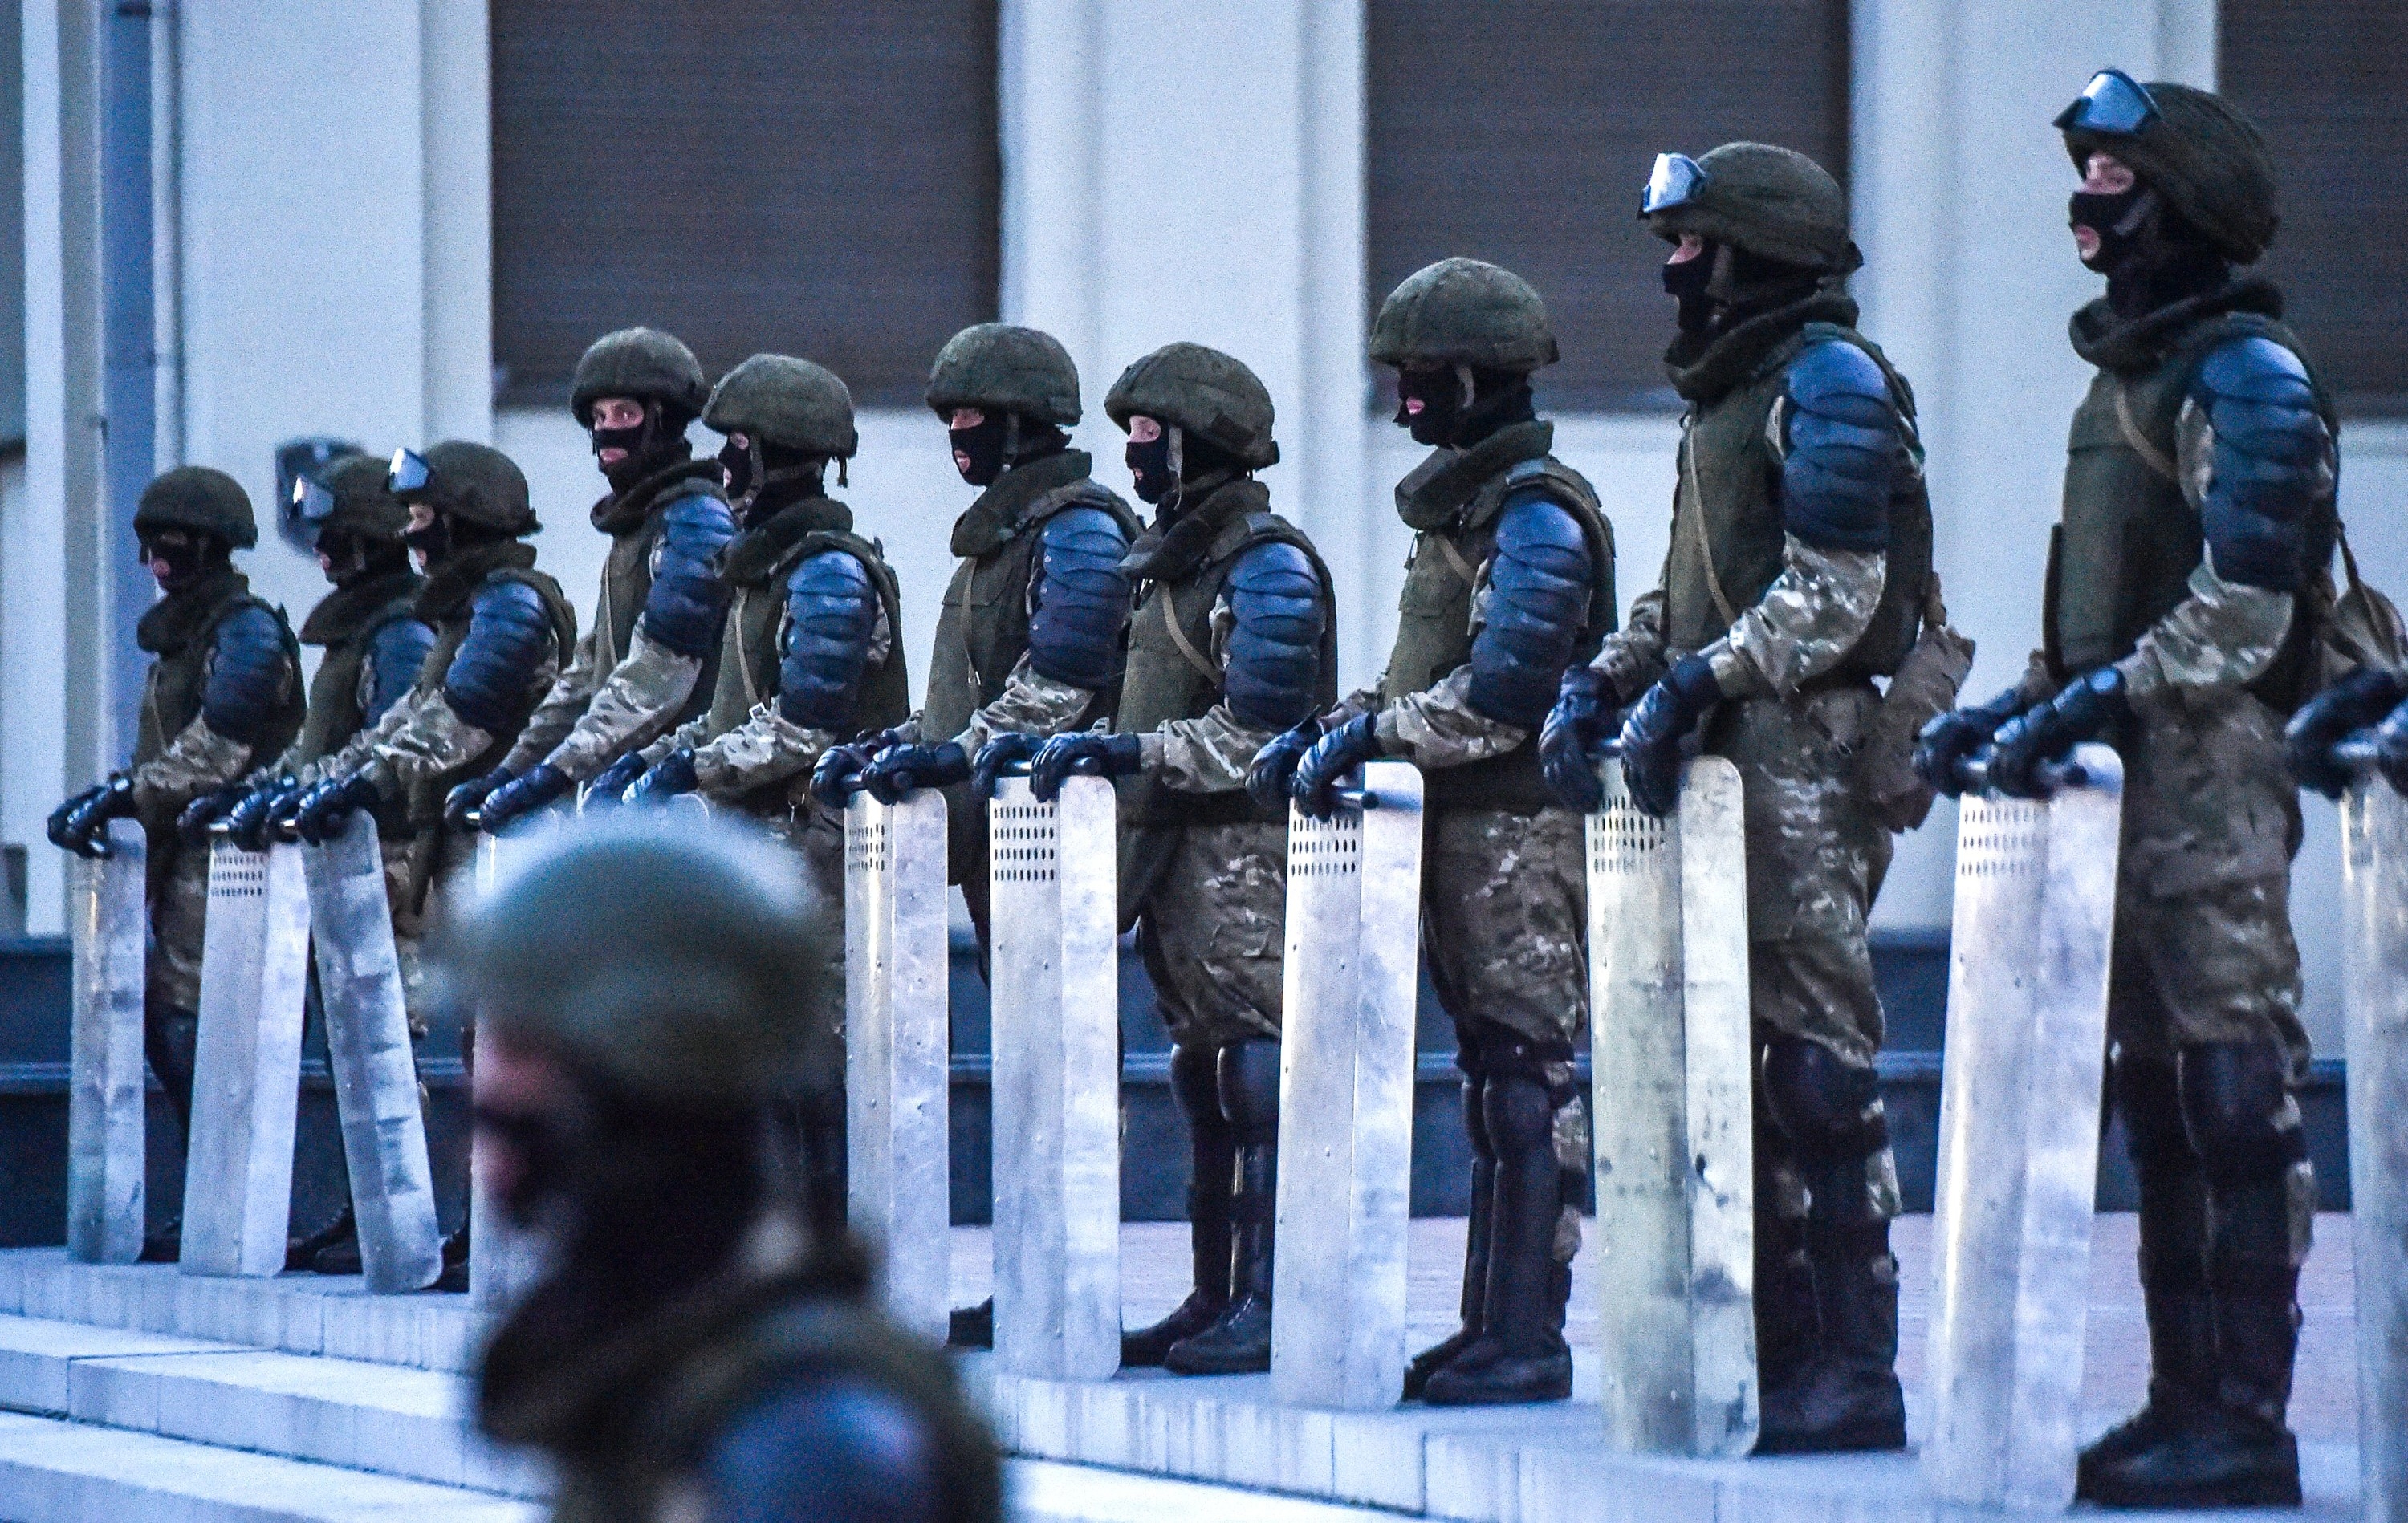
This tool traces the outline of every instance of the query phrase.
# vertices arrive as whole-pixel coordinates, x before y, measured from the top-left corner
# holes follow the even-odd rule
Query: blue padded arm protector
[[[2224,344],[2208,357],[2194,378],[2189,399],[2204,411],[2213,436],[2210,477],[2199,508],[2216,575],[2234,582],[2280,592],[2299,592],[2315,567],[2311,537],[2316,526],[2316,508],[2332,489],[2332,445],[2307,373],[2296,354],[2270,339],[2254,335]]]
[[[480,590],[472,601],[470,626],[445,673],[445,695],[454,711],[471,726],[490,732],[505,728],[531,706],[535,680],[556,638],[551,616],[538,591],[523,582],[500,579]]]
[[[1272,541],[1246,551],[1231,573],[1226,590],[1234,623],[1226,646],[1224,696],[1234,717],[1254,728],[1273,732],[1289,730],[1313,711],[1326,612],[1321,583],[1310,560],[1295,546]]]
[[[1501,511],[1489,572],[1485,620],[1472,641],[1468,703],[1473,710],[1500,723],[1531,730],[1543,722],[1587,622],[1596,573],[1593,557],[1578,520],[1542,492],[1525,491],[1508,498]]]
[[[363,708],[363,727],[371,726],[412,687],[436,640],[433,629],[419,619],[405,617],[392,619],[370,633],[367,651],[372,680]]]
[[[1048,519],[1041,531],[1039,574],[1030,583],[1029,660],[1034,671],[1052,680],[1092,690],[1107,686],[1119,665],[1123,633],[1130,610],[1130,585],[1119,564],[1127,553],[1127,540],[1117,520],[1097,508],[1072,508]]]
[[[1788,402],[1782,489],[1785,530],[1803,543],[1819,549],[1864,552],[1888,549],[1889,506],[1896,480],[1905,463],[1901,425],[1885,377],[1874,360],[1852,343],[1835,340],[1810,345],[1791,364],[1785,377]]]
[[[209,674],[202,694],[201,713],[212,733],[247,746],[258,740],[274,716],[280,702],[294,674],[282,628],[276,616],[258,604],[240,605],[218,623]]]
[[[718,643],[729,591],[716,570],[718,553],[735,536],[736,525],[727,504],[713,494],[696,493],[678,499],[664,510],[664,525],[652,552],[652,583],[642,618],[650,639],[681,655],[698,660],[707,658]]]
[[[933,1445],[922,1420],[898,1398],[855,1376],[801,1374],[789,1377],[732,1416],[703,1459],[710,1523],[786,1523],[798,1519],[874,1523],[935,1523],[944,1508]]]
[[[788,576],[778,705],[781,716],[803,728],[838,732],[848,731],[880,610],[878,596],[866,566],[851,553],[830,549],[806,558]]]

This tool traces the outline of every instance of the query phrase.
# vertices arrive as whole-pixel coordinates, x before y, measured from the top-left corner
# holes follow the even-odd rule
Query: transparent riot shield
[[[441,1275],[441,1245],[424,1123],[377,827],[368,813],[356,812],[342,833],[322,846],[302,848],[327,1042],[366,1288],[378,1294],[423,1290]]]
[[[2365,1516],[2370,1523],[2408,1523],[2408,1129],[2400,1119],[2408,1103],[2408,801],[2379,778],[2368,775],[2353,787],[2344,804],[2347,1104],[2359,1367],[2360,1454]]]
[[[846,1065],[848,1207],[851,1225],[882,1247],[884,1301],[892,1316],[913,1331],[942,1342],[948,1325],[950,1216],[947,824],[943,794],[924,789],[891,807],[860,791],[850,800],[845,813]]]
[[[133,1263],[138,1259],[145,1233],[146,1089],[144,1012],[147,922],[145,835],[138,822],[116,819],[108,826],[106,859],[78,861],[73,912],[74,1001],[71,1026],[66,1240],[70,1258],[92,1263]]]
[[[1395,1404],[1406,1363],[1407,1225],[1410,1205],[1423,788],[1418,769],[1398,762],[1373,762],[1339,795],[1345,806],[1324,821],[1290,807],[1284,927],[1280,1167],[1277,1188],[1271,1379],[1280,1401],[1309,1406],[1371,1410]]]
[[[246,851],[221,834],[211,845],[194,1097],[187,1156],[180,1263],[186,1274],[265,1277],[281,1272],[286,1253],[309,931],[308,899],[299,846],[278,843],[264,853]]]
[[[1677,812],[1660,819],[1637,807],[1613,760],[1601,762],[1606,803],[1586,823],[1596,1178],[1604,1408],[1609,1445],[1623,1451],[1720,1458],[1746,1454],[1756,1439],[1752,1117],[1745,861],[1741,776],[1728,760],[1702,756],[1686,765]]]
[[[1037,802],[1025,776],[1003,779],[990,806],[995,1334],[997,1359],[1010,1373],[1054,1379],[1102,1379],[1117,1370],[1120,1347],[1116,798],[1110,782],[1090,776],[1068,779],[1055,804]]]
[[[540,1270],[535,1247],[528,1235],[513,1228],[491,1185],[482,1138],[472,1136],[469,1223],[469,1296],[472,1306],[495,1312],[509,1307],[532,1285]],[[483,834],[478,838],[473,860],[473,890],[480,898],[494,891],[508,858],[522,846],[523,838]],[[472,1044],[470,1063],[472,1103],[479,1074]]]
[[[2105,746],[2084,745],[2054,777],[2046,803],[1968,791],[1960,807],[1934,1225],[1936,1287],[1926,1361],[1932,1423],[1920,1453],[1924,1478],[1934,1498],[1963,1506],[2057,1511],[2071,1503],[2075,1477],[2123,776],[2121,761]]]

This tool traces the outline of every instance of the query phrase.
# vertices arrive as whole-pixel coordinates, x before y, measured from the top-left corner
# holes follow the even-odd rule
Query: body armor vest
[[[1224,678],[1213,654],[1212,613],[1240,556],[1256,545],[1290,544],[1305,554],[1320,584],[1324,616],[1313,711],[1325,711],[1336,702],[1336,622],[1329,574],[1303,532],[1268,508],[1268,491],[1248,478],[1222,486],[1191,510],[1211,538],[1199,556],[1170,576],[1146,582],[1130,626],[1128,659],[1114,727],[1121,733],[1143,734],[1170,720],[1203,718],[1222,700]],[[1140,776],[1123,782],[1121,818],[1124,826],[1202,825],[1248,821],[1284,821],[1284,811],[1260,811],[1242,789],[1212,793],[1185,792]]]
[[[555,578],[533,568],[536,548],[516,540],[480,548],[429,579],[415,612],[435,630],[436,639],[421,670],[416,690],[440,693],[452,664],[471,628],[475,595],[486,586],[509,580],[535,590],[550,617],[556,643],[554,660],[565,665],[576,642],[576,614]],[[452,785],[497,766],[517,740],[520,729],[543,694],[535,673],[529,673],[524,704],[510,726],[494,733],[487,747],[463,764],[421,781],[407,803],[407,820],[412,831],[430,842],[444,829],[441,817],[444,799]]]
[[[393,622],[411,617],[423,580],[407,568],[331,593],[313,609],[300,634],[302,643],[322,646],[324,653],[309,686],[306,718],[290,759],[296,764],[306,764],[339,751],[360,732],[366,717],[360,699],[360,678],[368,650],[376,635]]]
[[[1378,694],[1383,705],[1430,687],[1469,662],[1473,641],[1471,615],[1485,567],[1495,553],[1497,521],[1509,492],[1539,489],[1578,521],[1593,562],[1587,615],[1570,660],[1576,664],[1588,662],[1617,621],[1612,531],[1591,485],[1579,474],[1543,451],[1511,463],[1480,486],[1468,505],[1446,523],[1417,532],[1399,602],[1398,631]],[[1555,804],[1541,777],[1535,727],[1512,751],[1480,762],[1425,773],[1426,806],[1432,813],[1452,808],[1500,809],[1527,816]]]
[[[628,654],[636,621],[643,612],[652,589],[656,548],[665,527],[664,509],[676,500],[694,494],[696,482],[705,485],[710,495],[719,496],[720,466],[714,461],[684,461],[643,479],[626,492],[606,498],[593,509],[593,523],[613,538],[603,569],[594,630],[595,678],[598,687]],[[664,730],[705,713],[715,690],[716,653],[707,659],[688,699],[676,714],[664,717]]]

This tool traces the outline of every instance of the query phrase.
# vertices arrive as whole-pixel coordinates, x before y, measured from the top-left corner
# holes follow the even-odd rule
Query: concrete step
[[[18,1523],[147,1523],[173,1519],[177,1523],[536,1523],[542,1510],[534,1503],[462,1489],[50,1417],[0,1413],[0,1513]]]

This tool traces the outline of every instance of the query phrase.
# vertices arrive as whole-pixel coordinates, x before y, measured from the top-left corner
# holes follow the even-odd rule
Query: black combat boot
[[[1236,1187],[1231,1208],[1234,1245],[1229,1302],[1209,1327],[1170,1345],[1162,1363],[1180,1374],[1228,1374],[1264,1373],[1270,1368],[1280,1055],[1275,1039],[1248,1039],[1221,1049],[1218,1074],[1221,1106],[1230,1124],[1236,1146]]]
[[[285,1266],[287,1271],[341,1274],[361,1273],[355,1214],[349,1200],[336,1218],[316,1232],[290,1241]],[[320,1267],[321,1259],[337,1249],[348,1250],[351,1268]]]
[[[1483,1116],[1484,1081],[1468,1068],[1462,1089],[1465,1128],[1472,1149],[1469,1204],[1465,1263],[1460,1298],[1461,1325],[1458,1331],[1412,1359],[1403,1377],[1402,1400],[1419,1400],[1431,1377],[1469,1347],[1484,1331],[1484,1312],[1491,1245],[1497,1164]],[[1458,1060],[1469,1064],[1472,1057],[1468,1046],[1458,1053]]]
[[[1193,1273],[1191,1293],[1165,1318],[1149,1327],[1122,1334],[1122,1365],[1132,1368],[1160,1367],[1172,1345],[1203,1331],[1220,1317],[1231,1300],[1233,1198],[1236,1163],[1235,1139],[1218,1099],[1217,1048],[1183,1044],[1173,1050],[1170,1062],[1171,1089],[1188,1126],[1192,1170],[1188,1200]]]
[[[1812,1270],[1806,1252],[1807,1191],[1789,1143],[1770,1118],[1759,1090],[1754,1109],[1755,1204],[1754,1260],[1757,1372],[1761,1403],[1794,1402],[1798,1397],[1788,1389],[1813,1378],[1813,1354],[1823,1345]]]
[[[441,1241],[441,1274],[429,1290],[462,1294],[470,1288],[472,1246],[470,1226],[466,1222]]]
[[[1570,1265],[1559,1259],[1557,1239],[1565,1214],[1565,1174],[1555,1151],[1556,1101],[1544,1081],[1525,1072],[1492,1073],[1483,1086],[1483,1112],[1496,1158],[1482,1333],[1428,1380],[1421,1398],[1433,1406],[1505,1404],[1561,1401],[1571,1394],[1572,1361],[1563,1332],[1570,1290]]]
[[[2151,1372],[2144,1407],[2082,1450],[2077,1470],[2076,1497],[2096,1502],[2102,1477],[2110,1469],[2196,1423],[2214,1401],[2215,1336],[2206,1273],[2207,1205],[2205,1176],[2182,1128],[2173,1065],[2118,1053],[2114,1065],[2115,1100],[2139,1189],[2139,1272],[2148,1327]]]

